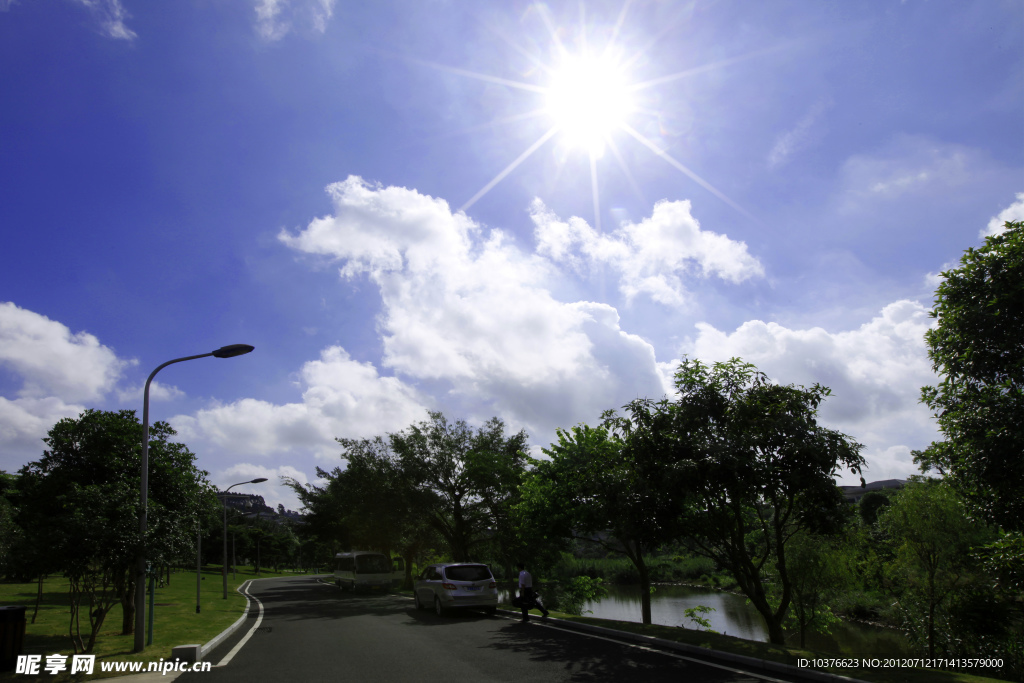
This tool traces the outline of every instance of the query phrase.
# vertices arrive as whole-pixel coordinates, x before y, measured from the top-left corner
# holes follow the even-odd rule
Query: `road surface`
[[[381,681],[511,682],[522,683],[623,681],[709,683],[726,683],[804,680],[774,672],[748,673],[696,662],[675,652],[663,652],[553,627],[535,619],[526,625],[516,619],[471,612],[445,617],[414,609],[411,598],[396,594],[364,595],[342,592],[332,584],[308,576],[251,582],[249,592],[263,605],[252,603],[246,624],[204,658],[214,664],[211,672],[186,673],[178,676],[179,683],[206,683],[298,680],[373,683]]]

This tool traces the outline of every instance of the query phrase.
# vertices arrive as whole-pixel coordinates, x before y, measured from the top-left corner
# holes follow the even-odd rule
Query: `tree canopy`
[[[654,425],[659,418],[650,401],[638,400],[626,406],[628,417],[617,416],[613,411],[606,412],[600,426],[577,425],[568,431],[558,430],[558,442],[543,451],[551,460],[538,462],[524,489],[524,496],[520,509],[528,528],[538,530],[552,540],[561,537],[574,537],[604,546],[605,550],[625,555],[637,569],[641,585],[641,614],[643,623],[651,624],[650,578],[644,557],[679,535],[679,509],[684,500],[677,483],[671,480],[672,456],[661,441],[667,433]]]
[[[937,325],[926,333],[929,356],[942,382],[922,389],[922,400],[933,410],[946,440],[917,455],[925,468],[936,467],[958,489],[975,511],[1009,531],[1024,532],[1024,345],[1024,222],[1007,222],[1003,233],[986,238],[984,247],[967,249],[958,267],[944,272],[931,314]]]
[[[123,410],[118,412],[87,410],[77,418],[63,418],[49,430],[43,457],[23,467],[17,480],[19,503],[18,516],[23,528],[32,530],[33,544],[48,549],[48,562],[39,566],[43,572],[56,566],[65,570],[80,593],[89,600],[92,632],[88,646],[79,639],[75,648],[89,650],[106,613],[117,599],[124,608],[123,630],[131,633],[134,611],[134,563],[141,546],[148,561],[160,565],[193,549],[196,519],[217,504],[214,492],[206,478],[207,473],[196,468],[195,457],[183,444],[170,441],[176,432],[165,422],[158,422],[150,428],[148,524],[146,539],[139,538],[138,528],[142,427],[133,411]]]
[[[833,476],[843,467],[859,475],[864,462],[859,450],[863,447],[839,432],[817,424],[816,415],[819,405],[831,392],[819,384],[809,387],[776,384],[752,365],[735,358],[709,367],[697,360],[684,360],[674,378],[679,398],[664,406],[673,418],[668,422],[678,443],[675,447],[676,467],[690,502],[684,510],[687,541],[693,551],[712,559],[732,573],[740,587],[763,617],[773,643],[784,642],[782,626],[792,599],[792,584],[786,557],[787,545],[794,535],[803,531],[818,533],[836,532],[842,527],[845,506]],[[769,575],[782,587],[770,596],[765,583]]]
[[[462,419],[452,424],[439,412],[429,412],[430,420],[412,425],[405,431],[389,435],[390,445],[400,462],[405,476],[414,488],[430,495],[423,497],[425,518],[443,539],[454,561],[470,561],[473,548],[485,541],[498,544],[499,555],[502,544],[514,544],[514,538],[503,538],[502,531],[510,532],[509,523],[512,505],[518,500],[519,488],[530,459],[527,453],[527,436],[525,431],[506,437],[504,422],[494,417],[475,432]]]

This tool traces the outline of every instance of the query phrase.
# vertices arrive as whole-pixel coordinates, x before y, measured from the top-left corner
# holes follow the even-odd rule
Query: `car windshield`
[[[383,555],[361,555],[357,557],[357,564],[356,573],[361,574],[373,574],[388,573],[392,572],[390,559]]]
[[[456,566],[446,567],[444,572],[447,579],[455,581],[479,581],[492,579],[491,573],[488,567],[484,565],[464,565],[462,566]]]

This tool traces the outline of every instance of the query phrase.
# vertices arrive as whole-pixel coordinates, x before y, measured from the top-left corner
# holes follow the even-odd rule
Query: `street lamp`
[[[230,486],[224,491],[225,495],[223,502],[223,582],[223,599],[227,599],[227,521],[226,517],[227,511],[227,493],[232,488],[239,485],[261,483],[267,481],[267,478],[260,477],[249,481],[237,483]]]
[[[175,359],[161,364],[151,373],[146,382],[144,392],[143,427],[141,469],[139,528],[140,532],[140,545],[138,553],[136,571],[134,652],[143,652],[145,645],[145,576],[146,572],[145,539],[147,528],[148,484],[149,396],[150,385],[157,372],[171,364],[211,356],[222,358],[229,358],[249,353],[254,350],[254,346],[243,344],[234,344],[222,347],[212,352]]]

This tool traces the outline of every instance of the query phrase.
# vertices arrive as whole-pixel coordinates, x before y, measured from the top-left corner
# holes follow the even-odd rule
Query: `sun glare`
[[[546,112],[553,119],[562,139],[569,147],[585,150],[593,156],[598,157],[602,155],[608,136],[625,123],[633,108],[631,93],[622,70],[606,58],[583,55],[565,57],[562,63],[553,73],[552,79],[547,88]]]
[[[651,97],[643,98],[641,92],[703,72],[728,66],[777,49],[768,48],[638,82],[631,81],[628,74],[661,35],[667,35],[668,27],[645,47],[636,53],[619,36],[632,1],[625,0],[614,25],[598,26],[587,22],[581,5],[580,27],[569,34],[575,37],[568,45],[561,38],[568,33],[559,28],[544,3],[531,5],[534,14],[543,20],[552,41],[549,55],[557,55],[555,63],[547,62],[543,56],[509,39],[502,30],[495,28],[495,33],[531,62],[530,74],[548,73],[548,83],[512,79],[429,62],[421,64],[506,88],[512,88],[543,96],[543,102],[535,109],[491,123],[506,123],[539,117],[550,119],[547,129],[458,209],[465,212],[553,138],[566,149],[584,152],[588,156],[595,227],[600,231],[601,221],[598,163],[608,147],[640,201],[645,201],[613,135],[621,132],[751,220],[757,219],[710,183],[670,154],[671,133],[666,134],[660,120],[662,111],[651,107]],[[590,52],[587,33],[611,34],[597,52]],[[569,155],[557,154],[559,171]],[[658,125],[643,125],[645,121],[631,122],[636,117]],[[656,131],[651,138],[642,131]]]

